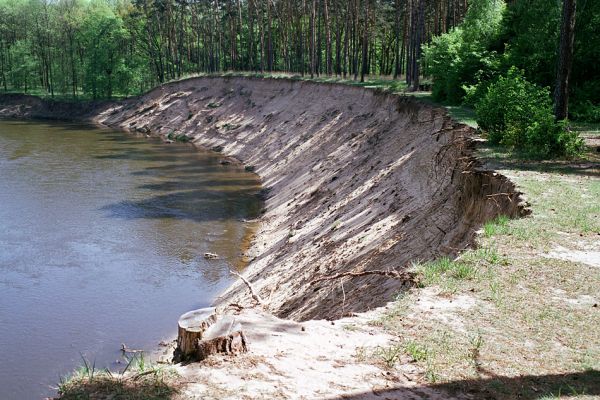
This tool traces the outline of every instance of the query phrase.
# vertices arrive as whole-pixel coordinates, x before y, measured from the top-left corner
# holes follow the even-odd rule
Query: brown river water
[[[220,164],[221,157],[215,153],[197,150],[193,146],[179,143],[167,145],[159,141],[86,125],[38,122],[0,121],[0,357],[0,400],[37,399],[55,394],[58,379],[82,364],[82,356],[100,368],[108,367],[117,370],[121,367],[121,342],[134,349],[155,350],[159,342],[176,334],[177,318],[184,312],[207,305],[232,281],[228,267],[243,268],[242,253],[254,227],[244,220],[257,218],[261,205],[258,197],[259,183],[257,177],[238,166]],[[204,252],[220,254],[220,260],[204,260]]]

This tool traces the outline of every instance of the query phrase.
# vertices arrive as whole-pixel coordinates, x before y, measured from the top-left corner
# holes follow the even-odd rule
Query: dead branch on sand
[[[260,296],[256,293],[254,289],[247,279],[246,279],[240,274],[230,269],[230,273],[240,278],[249,289],[251,294],[251,297],[260,305],[265,305],[265,303]]]

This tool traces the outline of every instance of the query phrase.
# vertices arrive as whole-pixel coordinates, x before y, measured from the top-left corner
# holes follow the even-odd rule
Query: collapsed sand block
[[[191,311],[181,316],[178,325],[178,330],[177,349],[175,350],[174,361],[178,362],[183,361],[200,361],[206,359],[209,355],[220,353],[231,354],[235,354],[247,351],[247,341],[243,333],[241,324],[232,316],[227,316],[217,317],[216,309],[213,307]]]

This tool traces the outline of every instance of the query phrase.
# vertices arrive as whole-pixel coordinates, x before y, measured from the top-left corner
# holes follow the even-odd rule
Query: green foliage
[[[463,64],[461,57],[459,55],[462,43],[462,31],[459,27],[446,34],[433,38],[431,44],[424,46],[424,56],[426,60],[426,72],[433,77],[433,81],[432,94],[435,99],[440,101],[449,100],[455,102],[460,100],[462,96],[461,88],[462,84],[460,76]]]
[[[570,113],[573,117],[575,119],[583,122],[600,123],[600,104],[595,104],[589,100],[585,100],[573,104],[570,108]]]
[[[84,61],[85,69],[83,88],[85,93],[90,94],[92,98],[111,98],[115,91],[126,93],[130,78],[130,72],[125,63],[125,59],[121,49],[128,37],[128,32],[124,29],[122,21],[110,8],[101,6],[99,2],[98,7],[91,7],[88,14],[83,23],[81,33],[82,40],[87,50]]]
[[[488,133],[488,138],[492,144],[500,144],[511,147],[529,157],[542,158],[557,156],[575,157],[582,151],[582,142],[576,133],[567,129],[564,122],[555,123],[552,111],[552,104],[548,88],[542,88],[528,81],[523,77],[523,73],[513,66],[505,76],[501,76],[489,86],[485,95],[476,105],[477,121],[480,127]]]
[[[436,100],[454,104],[462,103],[474,107],[488,92],[488,87],[513,66],[522,69],[526,81],[545,87],[554,85],[562,2],[554,0],[515,0],[507,7],[499,0],[478,0],[470,3],[464,22],[448,33],[432,39],[431,44],[425,47],[427,71],[434,79],[432,94]],[[600,56],[600,2],[593,0],[584,3],[577,11],[573,72],[571,78],[571,98],[570,117],[581,121],[600,122],[600,65],[597,61]],[[529,142],[537,142],[543,148],[532,152],[530,147],[523,150],[530,155],[547,158],[551,154],[571,154],[577,151],[577,144],[573,134],[566,133],[548,119],[544,121],[537,116],[536,122],[532,123],[526,135],[519,129],[510,132],[510,136],[527,136]],[[551,141],[542,145],[543,137],[548,133],[560,143],[557,150]]]
[[[550,0],[517,0],[507,8],[502,27],[502,38],[506,45],[506,51],[505,64],[503,70],[507,71],[512,65],[524,70],[526,79],[542,86],[550,86],[554,84],[561,9],[562,1]]]
[[[8,73],[9,78],[13,82],[16,89],[26,92],[31,88],[36,86],[37,70],[39,65],[35,57],[31,52],[32,45],[27,39],[17,41],[11,48],[9,54],[15,65]]]
[[[433,77],[432,95],[436,100],[457,104],[461,103],[469,87],[479,82],[487,80],[496,75],[500,65],[500,60],[496,51],[489,48],[491,43],[495,42],[500,31],[502,16],[505,5],[502,0],[477,0],[471,3],[464,21],[460,26],[443,35],[434,38],[430,44],[424,47],[424,55],[427,67],[426,72]]]

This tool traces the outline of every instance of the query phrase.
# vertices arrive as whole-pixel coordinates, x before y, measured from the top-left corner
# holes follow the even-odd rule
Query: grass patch
[[[447,258],[414,264],[412,268],[420,274],[425,287],[414,289],[392,303],[374,323],[403,339],[405,353],[412,358],[426,381],[447,387],[454,385],[460,390],[475,390],[491,398],[554,398],[561,396],[592,398],[600,392],[600,336],[596,333],[600,322],[600,269],[578,261],[554,258],[553,253],[567,254],[600,251],[600,164],[592,153],[577,161],[562,161],[528,162],[516,158],[497,148],[487,147],[480,151],[488,165],[511,178],[531,203],[532,217],[512,220],[502,215],[483,225],[475,249],[467,250],[454,260]],[[599,135],[592,131],[595,127],[586,126],[590,135]]]
[[[420,282],[425,286],[428,286],[445,283],[454,283],[450,281],[463,280],[467,280],[474,279],[478,274],[478,270],[476,264],[472,262],[460,260],[461,261],[454,261],[447,257],[442,257],[440,259],[423,263],[418,263],[413,265],[413,269],[421,276]]]
[[[177,393],[177,389],[171,383],[176,374],[172,370],[148,364],[142,353],[126,360],[127,364],[123,371],[116,373],[106,369],[96,370],[95,363],[91,363],[82,356],[83,364],[70,377],[62,378],[58,386],[58,391],[61,400],[77,400],[95,398],[113,398],[123,400],[165,400],[170,399]]]
[[[403,348],[399,345],[393,345],[386,347],[378,347],[375,351],[374,355],[380,359],[384,363],[387,368],[391,368],[399,361],[402,354],[403,354]]]
[[[489,238],[496,235],[505,234],[509,233],[510,231],[508,228],[509,217],[502,215],[489,222],[485,223],[483,228],[484,230],[484,235]]]

